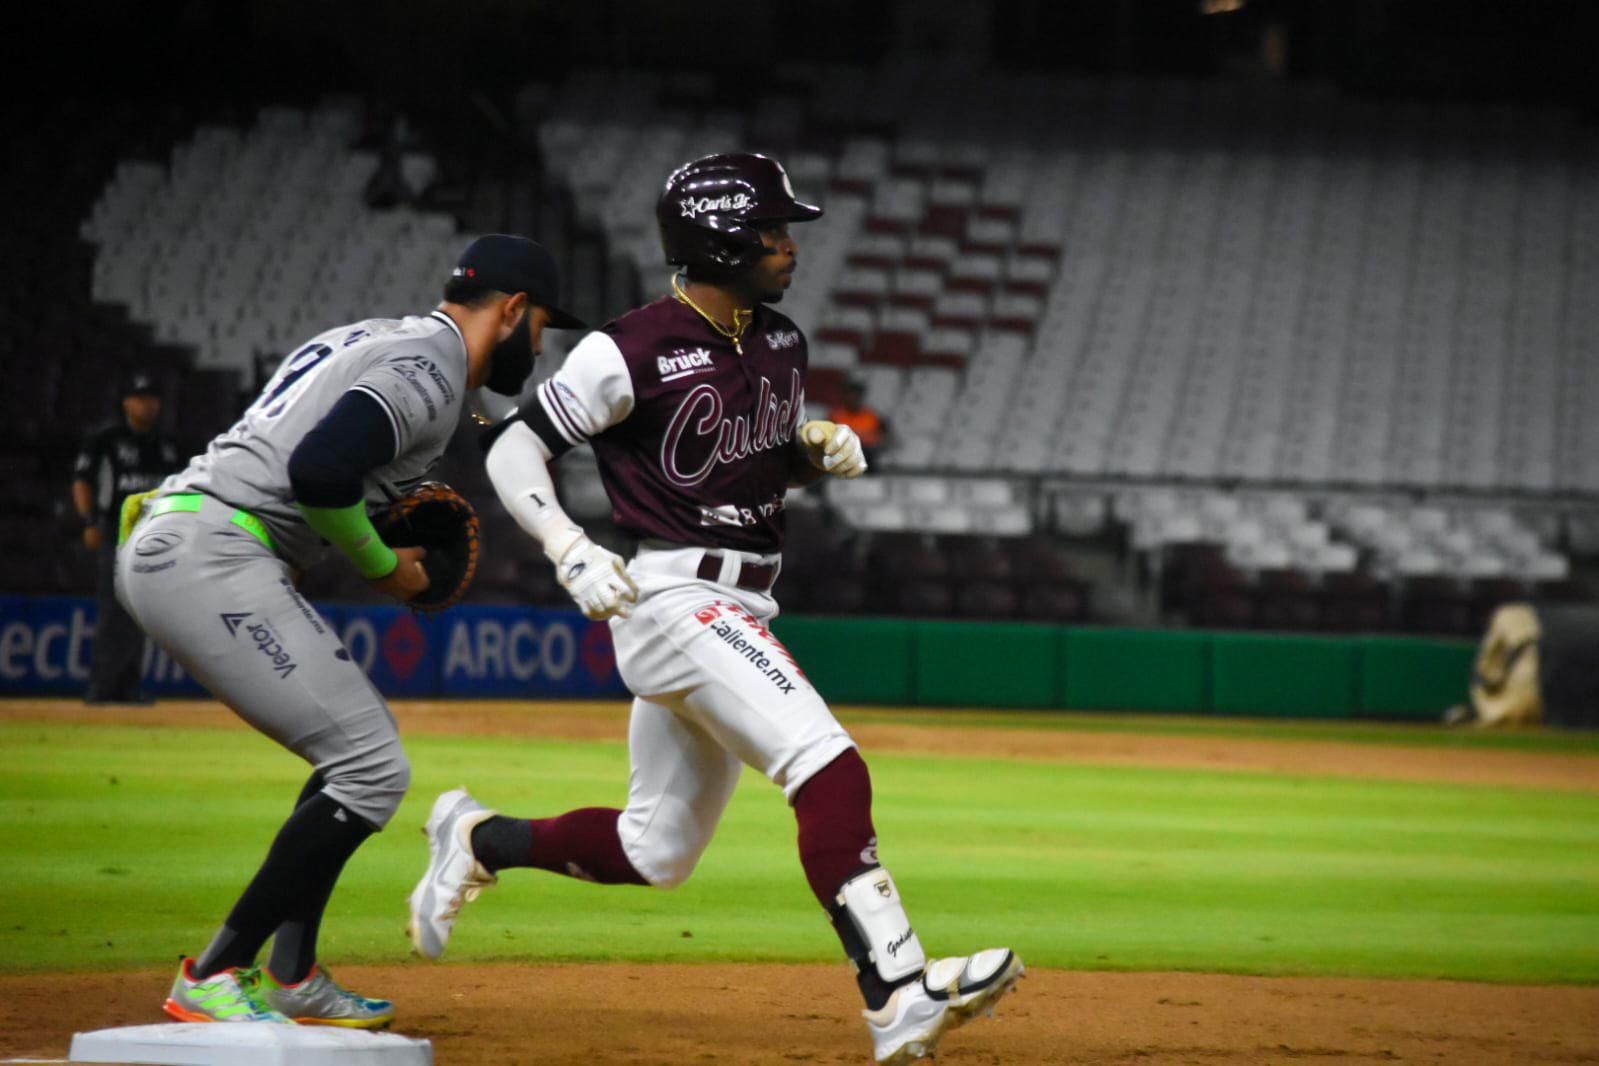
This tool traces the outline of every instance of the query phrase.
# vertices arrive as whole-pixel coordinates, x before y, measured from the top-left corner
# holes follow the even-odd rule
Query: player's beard
[[[510,397],[518,397],[533,368],[534,358],[529,314],[525,312],[518,324],[506,338],[495,345],[490,356],[490,370],[484,385],[491,391]]]
[[[786,269],[775,272],[771,276],[771,286],[763,296],[762,302],[773,304],[781,302],[792,283],[793,277],[798,265],[797,258],[791,258]]]
[[[750,287],[754,292],[756,303],[773,304],[782,302],[788,288],[783,283],[784,273],[767,274],[760,267],[756,267],[749,276]]]

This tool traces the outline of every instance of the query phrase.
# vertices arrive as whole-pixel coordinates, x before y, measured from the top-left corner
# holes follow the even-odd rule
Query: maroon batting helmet
[[[668,178],[656,208],[665,260],[679,266],[701,265],[737,272],[759,261],[766,251],[755,223],[762,221],[810,221],[822,215],[822,208],[797,200],[786,172],[774,159],[756,153],[729,153],[707,156],[681,166]]]

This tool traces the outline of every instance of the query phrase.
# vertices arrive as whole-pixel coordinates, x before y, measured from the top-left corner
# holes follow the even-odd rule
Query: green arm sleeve
[[[386,576],[394,571],[399,561],[394,552],[382,542],[366,513],[364,504],[359,502],[345,507],[326,508],[296,505],[310,527],[327,541],[341,550],[353,563],[364,578],[371,580]]]

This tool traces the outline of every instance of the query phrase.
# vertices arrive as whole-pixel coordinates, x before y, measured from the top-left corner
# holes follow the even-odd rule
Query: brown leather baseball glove
[[[475,576],[480,554],[480,521],[472,505],[449,486],[439,482],[423,482],[391,504],[388,509],[374,520],[374,525],[382,540],[391,547],[421,547],[427,550],[421,563],[429,579],[429,587],[407,603],[421,611],[441,611],[459,602]]]

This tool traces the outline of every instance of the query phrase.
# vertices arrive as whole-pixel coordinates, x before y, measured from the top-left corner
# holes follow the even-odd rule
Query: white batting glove
[[[596,544],[585,535],[579,535],[566,547],[556,563],[556,574],[559,582],[568,592],[587,618],[601,621],[614,616],[627,618],[638,598],[638,587],[626,571],[624,560],[619,556]]]
[[[812,420],[801,427],[801,438],[811,462],[818,468],[837,477],[853,479],[866,472],[867,464],[859,436],[850,427],[823,420]]]

